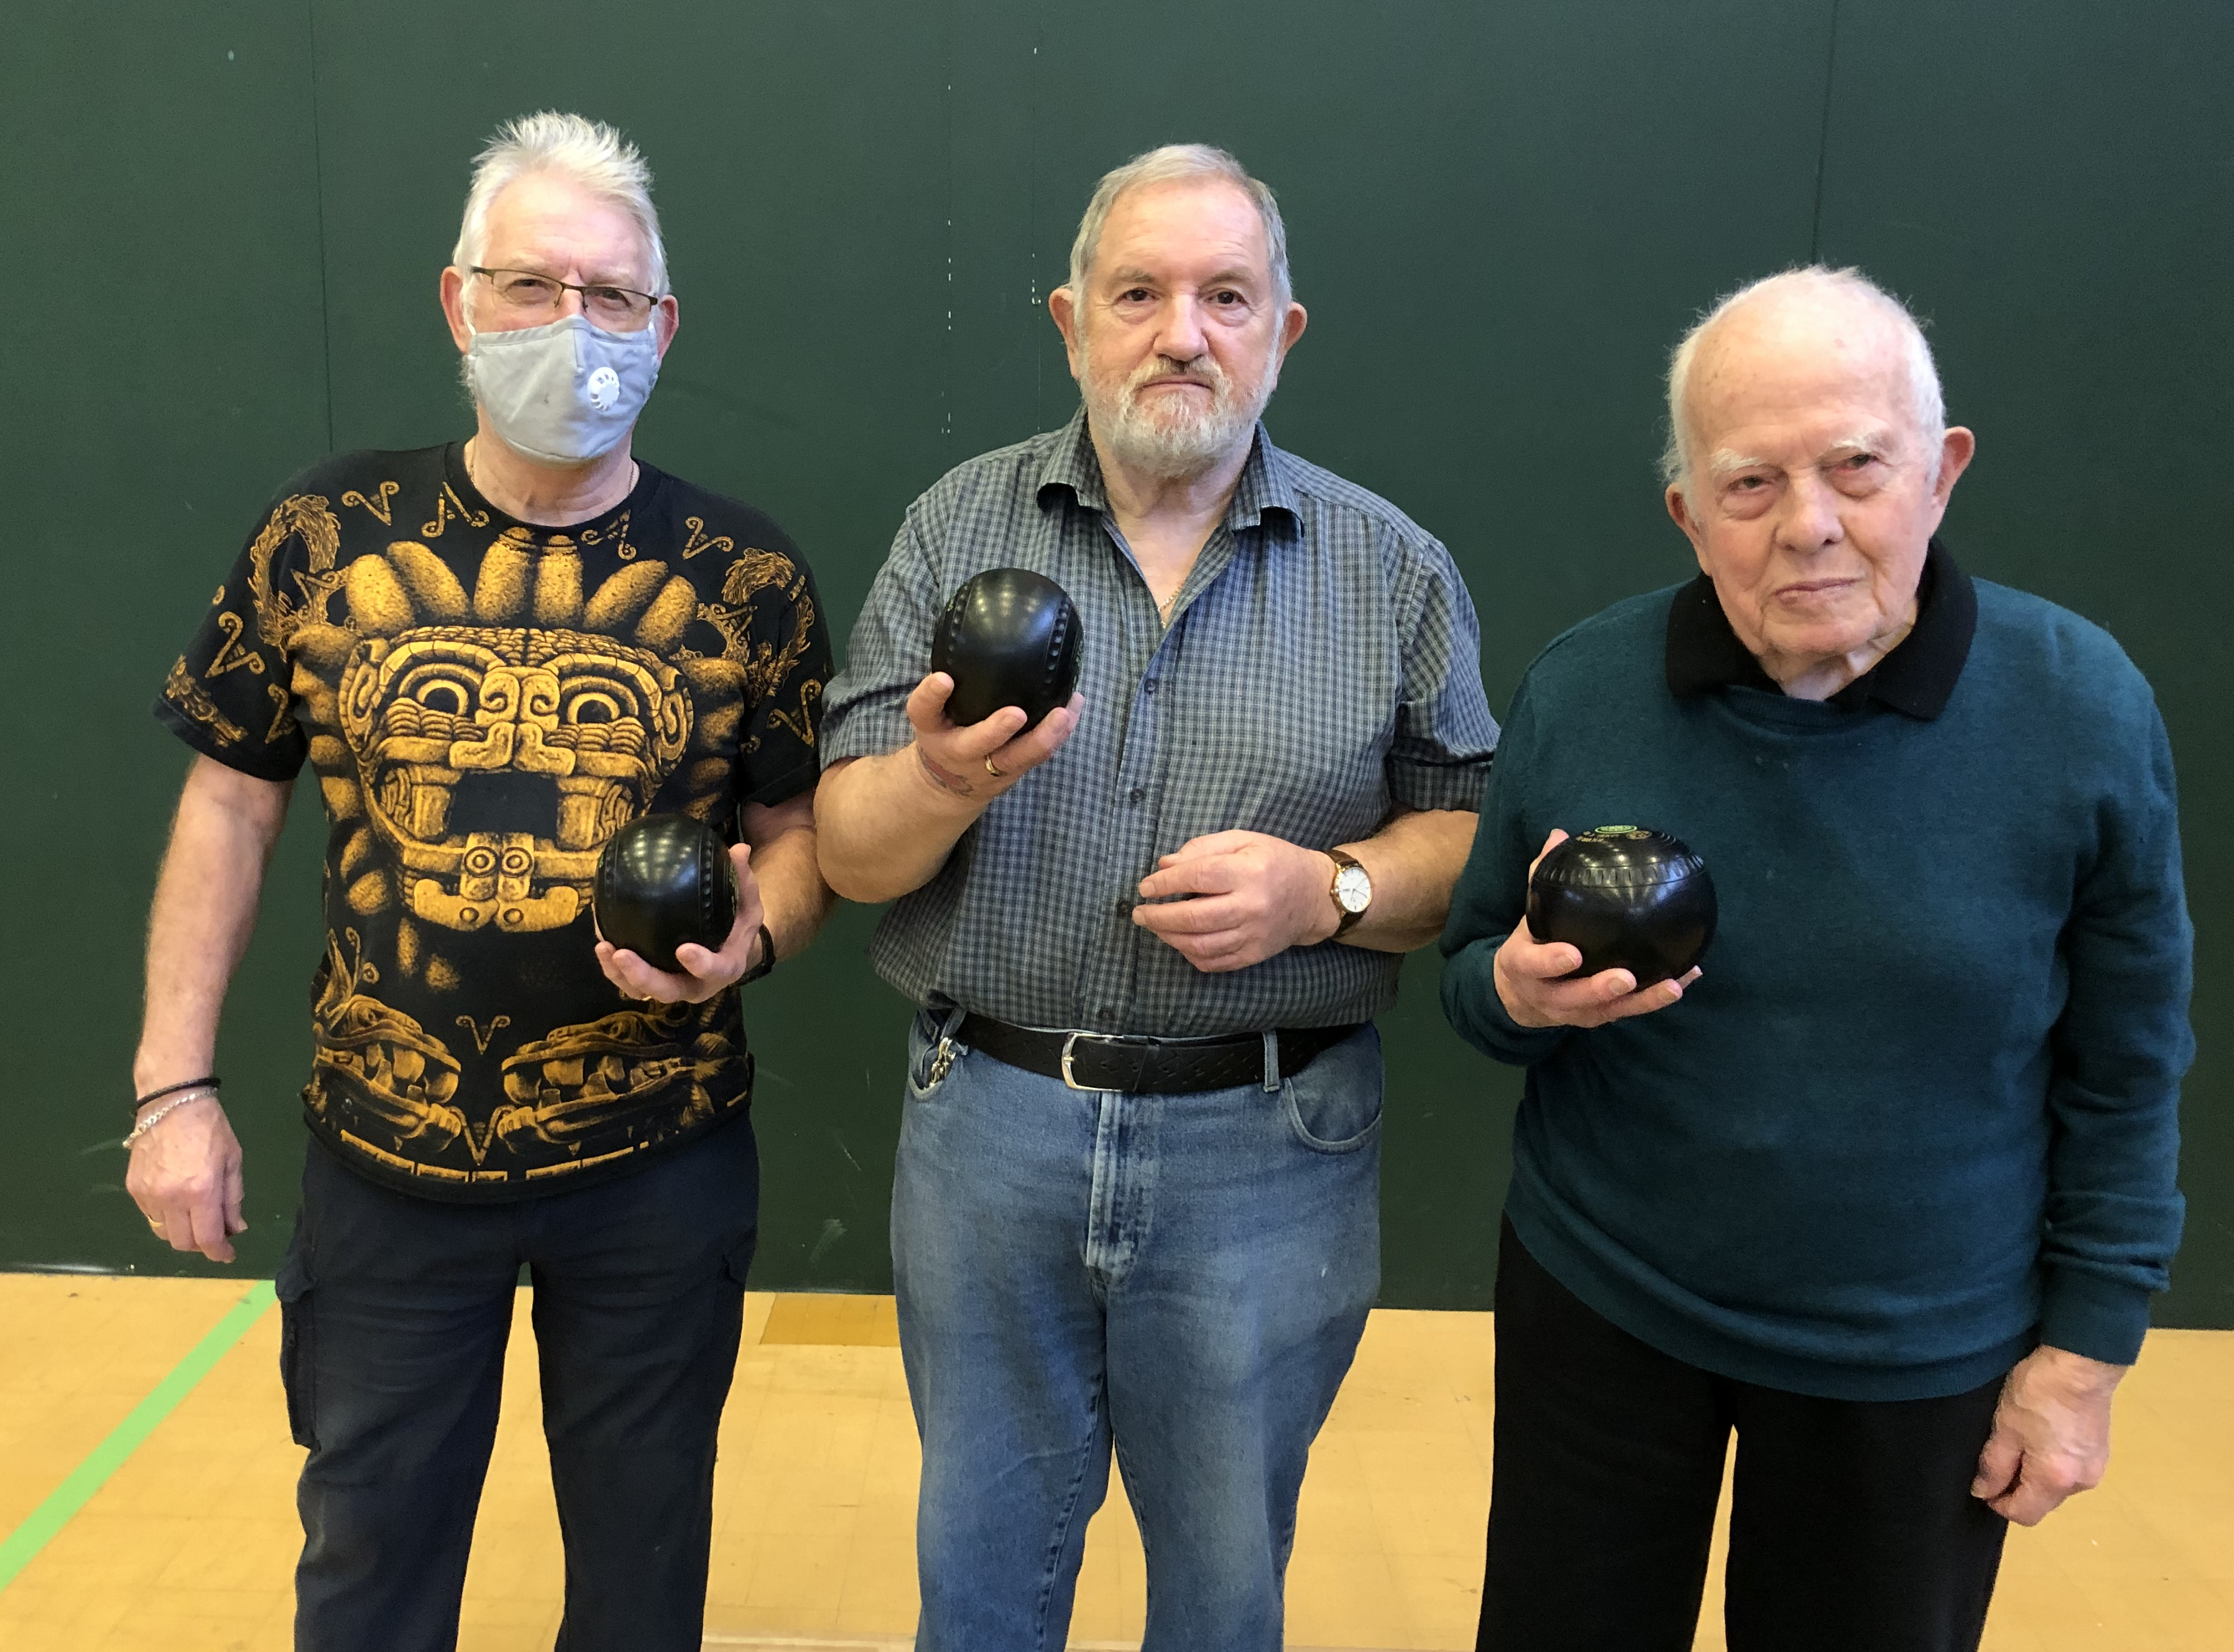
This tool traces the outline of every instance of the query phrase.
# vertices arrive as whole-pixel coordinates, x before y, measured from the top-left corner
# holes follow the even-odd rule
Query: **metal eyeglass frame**
[[[494,278],[500,275],[517,275],[547,283],[562,291],[571,291],[581,295],[584,310],[587,311],[591,292],[617,292],[643,302],[643,310],[630,309],[630,317],[647,317],[661,300],[656,296],[610,283],[585,284],[571,283],[542,272],[510,267],[467,266],[470,274],[489,278],[503,297],[503,290]],[[554,310],[559,301],[553,298]]]

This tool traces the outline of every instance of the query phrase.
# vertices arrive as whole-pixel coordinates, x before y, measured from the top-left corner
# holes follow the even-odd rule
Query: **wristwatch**
[[[1329,891],[1340,916],[1334,939],[1342,937],[1362,917],[1369,907],[1373,896],[1371,878],[1365,867],[1353,856],[1338,848],[1323,851],[1334,861],[1336,868]]]

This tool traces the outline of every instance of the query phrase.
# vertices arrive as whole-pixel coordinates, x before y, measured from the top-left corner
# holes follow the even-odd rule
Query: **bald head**
[[[1663,478],[1673,486],[1699,480],[1699,467],[1739,457],[1702,450],[1702,434],[1733,421],[1737,398],[1787,400],[1858,382],[1880,382],[1906,418],[1898,438],[1924,453],[1936,454],[1944,426],[1943,397],[1933,358],[1918,325],[1905,306],[1854,269],[1832,270],[1819,265],[1785,271],[1754,283],[1726,297],[1684,336],[1671,356],[1668,382],[1669,447],[1662,458]]]

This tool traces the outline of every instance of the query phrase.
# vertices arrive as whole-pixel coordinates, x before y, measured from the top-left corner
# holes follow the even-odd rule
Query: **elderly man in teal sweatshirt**
[[[1498,1279],[1496,1456],[1480,1642],[1502,1652],[1629,1652],[1690,1647],[1729,1435],[1737,1436],[1726,1615],[1732,1652],[1955,1652],[1978,1645],[2008,1519],[2031,1525],[2105,1471],[2112,1391],[2137,1354],[2181,1231],[2175,1108],[2188,1061],[2191,960],[2169,745],[2148,685],[2110,636],[2049,602],[1966,575],[1935,534],[1976,439],[1947,424],[1931,354],[1907,310],[1855,271],[1813,268],[1770,278],[1728,298],[1682,343],[1670,366],[1667,506],[1702,570],[1690,584],[1623,602],[1554,641],[1518,689],[1445,937],[1444,1003],[1456,1028],[1486,1055],[1527,1067]],[[1702,973],[1643,987],[1623,970],[1581,976],[1577,950],[1532,937],[1522,916],[1532,861],[1570,831],[1633,821],[1684,839],[1713,868],[1721,921]]]

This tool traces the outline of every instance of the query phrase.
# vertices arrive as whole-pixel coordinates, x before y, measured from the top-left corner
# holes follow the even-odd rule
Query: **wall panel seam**
[[[327,455],[336,450],[330,286],[331,266],[326,211],[327,179],[323,161],[323,126],[320,92],[320,56],[316,17],[317,0],[304,0],[310,61],[310,82],[314,194],[317,206],[323,372],[323,400],[325,415]]]
[[[1811,264],[1821,262],[1820,235],[1827,162],[1828,138],[1835,89],[1836,63],[1839,23],[1840,0],[1831,0],[1826,69],[1824,84],[1808,261]]]

